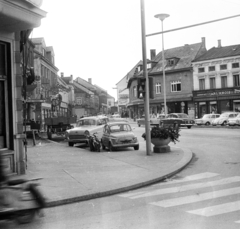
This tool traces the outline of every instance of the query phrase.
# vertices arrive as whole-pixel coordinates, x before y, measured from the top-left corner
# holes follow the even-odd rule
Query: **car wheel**
[[[114,151],[114,147],[112,146],[111,142],[109,142],[109,146],[108,147],[110,152]]]
[[[104,144],[102,143],[104,142],[101,142],[102,146],[102,149],[105,150],[106,148]]]
[[[208,122],[206,122],[205,125],[208,126],[211,124]]]
[[[139,150],[139,145],[135,146],[134,145],[134,150]]]
[[[222,124],[222,126],[226,126],[227,122],[225,120]]]
[[[192,126],[187,126],[188,129],[191,129]]]
[[[74,145],[74,143],[70,142],[68,142],[68,145],[71,147],[75,146]]]
[[[139,127],[142,125],[138,124],[138,128]]]

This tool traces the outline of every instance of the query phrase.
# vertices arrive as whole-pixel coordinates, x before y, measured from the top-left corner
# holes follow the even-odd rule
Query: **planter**
[[[170,150],[170,146],[167,145],[171,142],[171,139],[169,138],[165,139],[155,138],[151,138],[151,142],[154,146],[153,149],[154,153],[164,153],[172,151]]]

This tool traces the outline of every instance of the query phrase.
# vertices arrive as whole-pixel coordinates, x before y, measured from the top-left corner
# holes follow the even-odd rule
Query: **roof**
[[[89,94],[94,95],[94,93],[83,86],[78,83],[79,82],[73,81],[73,83],[74,87],[75,87]]]
[[[191,63],[197,56],[201,49],[202,48],[206,53],[206,50],[204,46],[203,48],[201,43],[195,43],[197,44],[184,45],[184,46],[168,49],[164,51],[164,55],[165,61],[164,60],[165,71],[172,70],[178,70],[191,67]],[[162,70],[162,52],[159,52],[153,60],[157,62],[157,64],[152,69],[149,73],[154,73],[163,71]],[[169,59],[178,59],[177,63],[174,65],[168,66],[166,60],[168,60]]]
[[[209,50],[204,54],[194,60],[193,62],[203,61],[206,60],[222,58],[226,57],[230,57],[240,55],[240,44],[236,45],[234,45],[222,47],[218,47],[216,48],[214,47]]]
[[[95,86],[92,85],[92,84],[85,80],[79,77],[77,77],[74,81],[78,83],[79,84],[83,85],[84,87],[90,90],[95,91],[96,90]]]

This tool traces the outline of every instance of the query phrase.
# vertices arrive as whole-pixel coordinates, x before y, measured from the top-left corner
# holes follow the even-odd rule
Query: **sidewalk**
[[[140,145],[141,150],[136,151],[131,148],[124,151],[118,151],[110,152],[101,150],[101,152],[91,152],[88,148],[70,147],[65,144],[43,141],[35,146],[29,146],[27,154],[28,158],[28,166],[26,174],[20,178],[33,178],[42,177],[43,179],[39,181],[40,188],[47,200],[47,206],[49,207],[106,196],[126,191],[148,185],[163,180],[179,171],[191,161],[192,157],[192,152],[188,149],[178,149],[174,144],[170,144],[171,148],[171,152],[163,154],[157,154],[153,153],[150,157],[146,155],[145,144]]]

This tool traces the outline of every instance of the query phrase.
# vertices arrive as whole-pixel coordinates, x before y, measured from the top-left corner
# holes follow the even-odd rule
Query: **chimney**
[[[218,48],[219,48],[223,47],[221,45],[221,40],[218,40]]]
[[[92,83],[92,79],[90,78],[88,78],[88,81],[91,85]]]
[[[64,73],[62,71],[61,74],[61,78],[64,77]]]
[[[156,50],[155,49],[151,49],[150,52],[150,57],[152,61],[155,57],[156,55]]]
[[[206,44],[205,37],[200,38],[202,39],[202,42],[203,48],[206,48]]]

